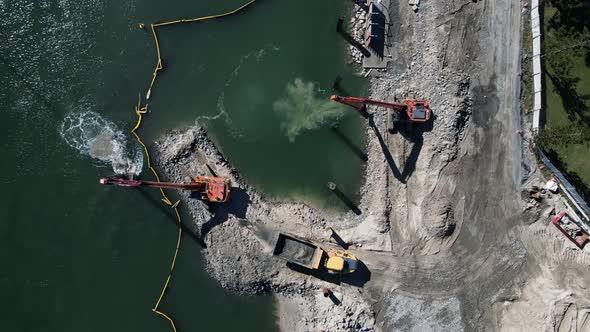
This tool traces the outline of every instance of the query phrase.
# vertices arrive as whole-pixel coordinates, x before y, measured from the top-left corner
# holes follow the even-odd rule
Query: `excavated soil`
[[[386,112],[370,108],[366,127],[368,160],[359,208],[361,212],[336,215],[299,203],[269,200],[245,182],[200,127],[171,132],[155,144],[158,165],[172,181],[186,181],[189,175],[214,173],[232,179],[232,200],[226,205],[208,205],[184,192],[183,199],[193,218],[190,228],[203,243],[208,272],[224,287],[242,294],[277,293],[280,323],[284,331],[436,331],[489,330],[584,331],[590,330],[589,256],[564,240],[548,223],[550,215],[564,206],[556,195],[537,204],[522,198],[522,189],[544,182],[534,163],[532,154],[514,131],[521,128],[520,110],[521,4],[515,1],[438,0],[421,2],[416,13],[403,1],[388,9],[395,32],[390,43],[396,49],[387,69],[370,72],[371,98],[386,100],[413,96],[430,100],[434,120],[424,125],[399,125],[395,134],[387,132]],[[332,227],[364,264],[358,273],[338,279],[306,273],[271,255],[278,232],[289,232],[328,246],[336,246],[327,227]],[[321,287],[330,287],[333,295],[324,298]]]

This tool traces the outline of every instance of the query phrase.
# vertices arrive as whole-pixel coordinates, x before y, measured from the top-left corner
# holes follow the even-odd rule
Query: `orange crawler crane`
[[[427,122],[430,118],[430,113],[429,102],[425,100],[408,99],[404,99],[402,104],[377,101],[365,98],[353,97],[347,97],[332,95],[330,99],[347,105],[355,108],[360,112],[364,112],[366,105],[372,105],[389,109],[392,109],[399,112],[405,112],[410,122]]]
[[[113,185],[127,187],[139,187],[141,186],[148,187],[174,189],[181,189],[193,191],[198,191],[201,195],[201,200],[212,202],[225,202],[228,200],[230,192],[230,183],[229,179],[217,177],[198,176],[191,182],[180,183],[160,182],[150,181],[130,180],[126,179],[121,176],[114,176],[100,179],[100,184],[107,185]]]

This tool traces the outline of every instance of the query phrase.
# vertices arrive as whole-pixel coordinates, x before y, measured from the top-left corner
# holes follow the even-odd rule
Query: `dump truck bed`
[[[285,260],[305,267],[311,269],[316,269],[318,268],[315,263],[319,261],[317,256],[321,255],[322,250],[317,246],[304,240],[291,235],[280,233],[273,252],[274,255]]]

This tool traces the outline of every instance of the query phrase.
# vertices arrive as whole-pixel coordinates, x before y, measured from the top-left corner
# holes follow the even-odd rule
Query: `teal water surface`
[[[151,312],[167,274],[177,234],[155,191],[100,187],[97,180],[118,170],[134,170],[149,179],[139,148],[128,133],[135,121],[133,110],[138,94],[145,94],[156,59],[151,35],[137,28],[137,23],[207,15],[226,11],[241,5],[242,1],[120,1],[98,0],[87,2],[69,1],[0,0],[0,35],[4,38],[0,46],[0,97],[2,144],[0,211],[0,287],[3,301],[0,305],[1,329],[8,331],[168,331],[168,322]],[[354,94],[363,92],[363,85],[346,63],[346,46],[335,32],[336,19],[349,11],[348,2],[261,0],[237,16],[209,22],[163,28],[159,32],[165,66],[155,85],[142,135],[149,144],[171,129],[199,124],[206,126],[219,146],[247,180],[269,195],[283,199],[296,198],[329,208],[341,209],[343,205],[325,190],[326,181],[336,181],[351,197],[355,197],[361,180],[362,163],[341,137],[362,148],[361,121],[355,113],[326,101],[334,78],[341,75],[343,88]],[[173,317],[180,331],[276,331],[272,297],[239,297],[225,292],[204,271],[198,245],[187,237],[183,241],[172,284],[160,308]],[[342,136],[334,135],[331,125],[337,125]]]

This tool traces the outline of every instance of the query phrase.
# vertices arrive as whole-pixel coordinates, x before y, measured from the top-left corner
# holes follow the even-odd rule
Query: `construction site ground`
[[[188,175],[208,173],[207,163],[218,176],[230,178],[234,186],[229,204],[211,206],[183,194],[195,222],[188,227],[203,243],[208,272],[225,288],[244,294],[272,293],[277,294],[279,323],[283,331],[479,331],[483,330],[542,331],[590,331],[590,256],[574,247],[549,224],[551,210],[563,207],[558,197],[547,197],[543,202],[532,204],[522,192],[532,185],[542,185],[543,180],[530,151],[515,131],[525,125],[520,118],[521,3],[514,1],[441,0],[420,2],[419,12],[413,12],[405,1],[391,1],[392,46],[396,49],[386,71],[371,71],[371,98],[386,101],[408,96],[429,99],[435,120],[426,125],[399,125],[395,134],[387,132],[386,111],[370,108],[366,126],[368,160],[361,192],[360,215],[350,212],[343,214],[319,210],[302,203],[270,201],[245,182],[200,127],[170,133],[155,143],[158,165],[172,181],[185,181]],[[363,263],[356,273],[337,279],[302,272],[271,255],[278,232],[289,232],[327,246],[336,246],[327,228],[331,226]],[[324,298],[321,287],[331,288],[333,296]]]

